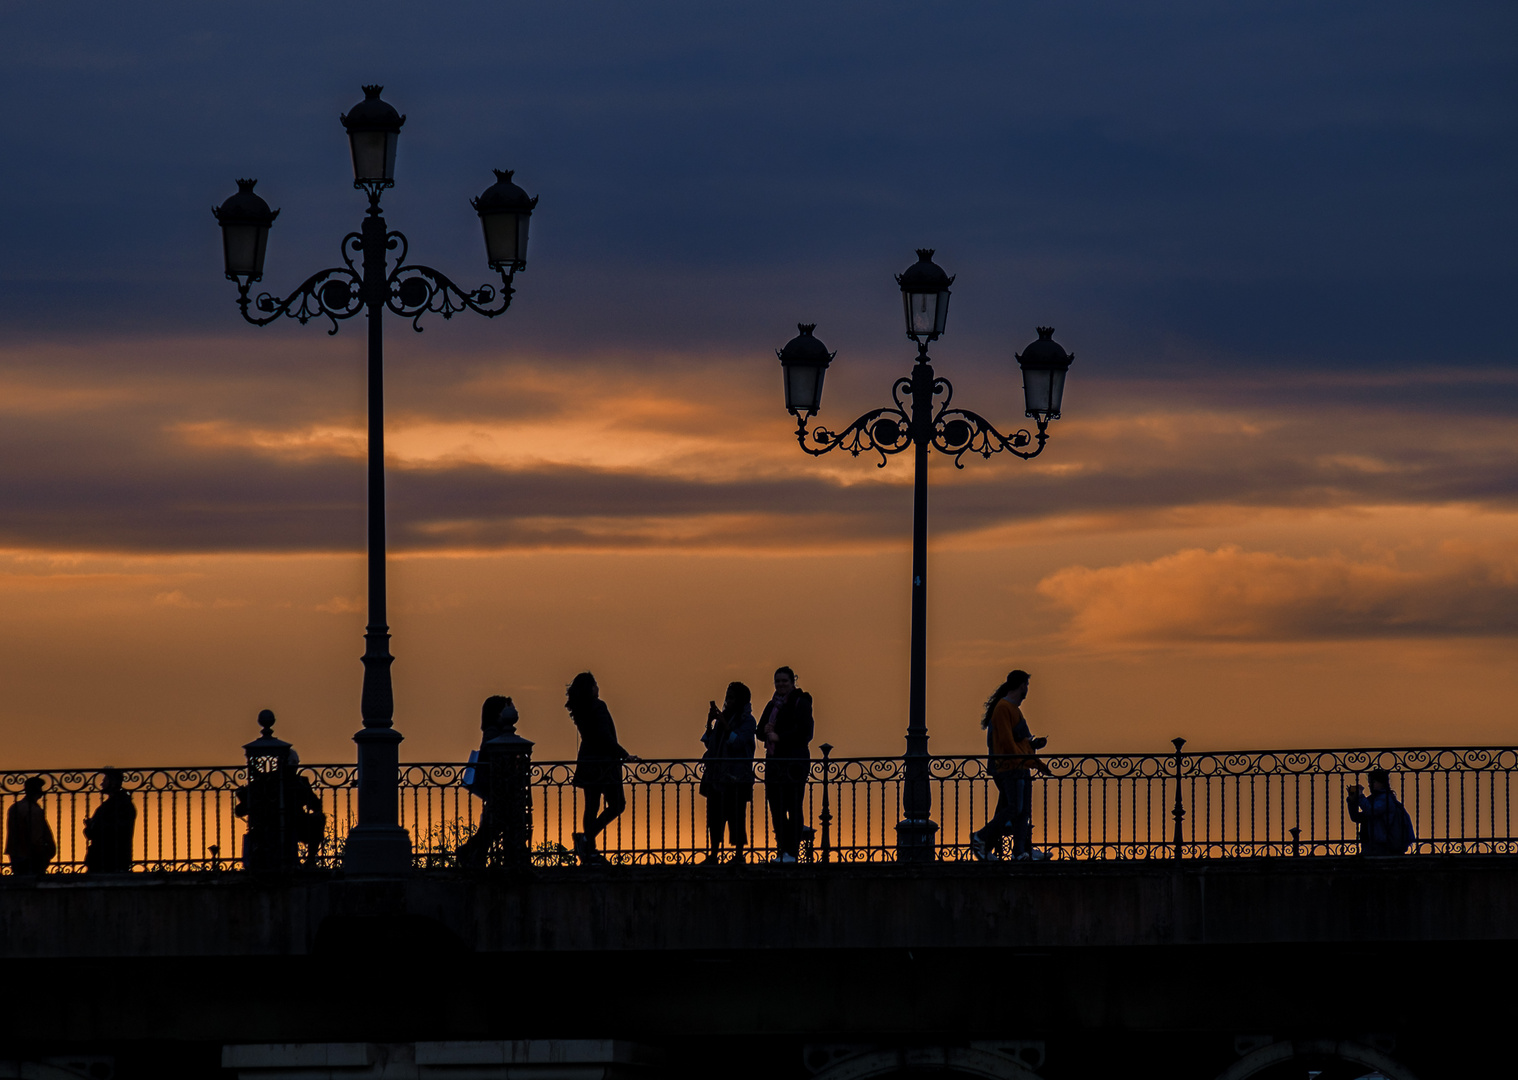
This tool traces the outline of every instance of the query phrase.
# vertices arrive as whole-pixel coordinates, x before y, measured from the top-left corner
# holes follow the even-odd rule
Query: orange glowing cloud
[[[1448,545],[1418,566],[1404,566],[1395,556],[1357,560],[1341,554],[1297,557],[1227,545],[1214,550],[1190,549],[1152,560],[1099,568],[1067,567],[1043,577],[1036,592],[1069,613],[1068,633],[1072,641],[1088,647],[1138,647],[1182,643],[1267,642],[1404,637],[1488,637],[1518,635],[1518,543],[1479,550]]]

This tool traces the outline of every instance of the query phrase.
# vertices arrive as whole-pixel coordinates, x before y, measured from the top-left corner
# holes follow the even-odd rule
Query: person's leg
[[[794,778],[787,791],[787,814],[788,840],[787,853],[794,857],[799,857],[801,833],[804,822],[803,808],[806,790],[806,781],[799,776]]]
[[[1014,770],[1011,786],[1014,794],[1012,812],[1013,851],[1014,857],[1031,852],[1031,807],[1032,786],[1030,773],[1026,770]]]
[[[584,808],[582,818],[582,833],[587,842],[592,842],[598,830],[597,820],[601,802],[601,791],[596,788],[586,788],[582,791],[584,795]]]
[[[1001,844],[1009,829],[1012,807],[1006,772],[992,774],[997,792],[997,801],[994,810],[987,823],[976,835],[980,838],[984,852],[999,854]]]
[[[715,859],[721,848],[726,817],[726,809],[724,801],[725,792],[722,786],[715,786],[706,798],[706,820],[709,843],[710,858]]]
[[[604,788],[600,793],[605,799],[605,808],[594,820],[594,835],[588,832],[586,836],[598,835],[614,820],[624,812],[626,805],[626,799],[622,784],[618,782]]]
[[[742,860],[743,850],[747,843],[745,818],[749,802],[744,796],[742,788],[737,785],[731,785],[725,793],[727,822],[730,839],[735,849],[735,860]]]

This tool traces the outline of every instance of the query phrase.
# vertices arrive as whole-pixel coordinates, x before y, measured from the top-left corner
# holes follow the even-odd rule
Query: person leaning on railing
[[[45,781],[39,776],[28,777],[23,786],[23,798],[14,803],[7,811],[5,853],[9,859],[13,875],[44,875],[57,851],[56,843],[41,802]]]
[[[1047,856],[1031,845],[1032,786],[1030,769],[1036,769],[1048,776],[1050,771],[1035,753],[1047,744],[1046,737],[1032,737],[1020,707],[1028,694],[1030,678],[1028,672],[1013,670],[987,700],[982,726],[987,732],[988,764],[998,791],[997,807],[985,827],[971,835],[971,853],[977,860],[994,861],[999,860],[1002,841],[1009,832],[1013,838],[1012,857],[1017,860],[1040,860]]]

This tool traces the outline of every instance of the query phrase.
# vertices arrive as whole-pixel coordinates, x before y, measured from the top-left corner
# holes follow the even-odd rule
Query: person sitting
[[[1372,792],[1366,796],[1361,785],[1355,784],[1348,788],[1346,798],[1349,817],[1358,824],[1361,855],[1377,856],[1405,854],[1417,838],[1413,825],[1407,811],[1391,791],[1389,773],[1379,767],[1366,774]]]

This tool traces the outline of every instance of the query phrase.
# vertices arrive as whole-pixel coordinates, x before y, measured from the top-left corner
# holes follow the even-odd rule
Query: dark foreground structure
[[[442,1078],[855,1080],[909,1074],[1008,1080],[1135,1076],[1196,1077],[1430,1078],[1512,1074],[1514,1054],[1503,1034],[1518,1004],[1510,973],[1518,956],[1518,859],[1469,855],[1386,858],[1059,861],[1012,867],[994,864],[557,868],[510,875],[438,871],[372,880],[321,873],[282,875],[186,873],[0,879],[0,949],[9,988],[0,1021],[0,1076],[34,1080]]]

